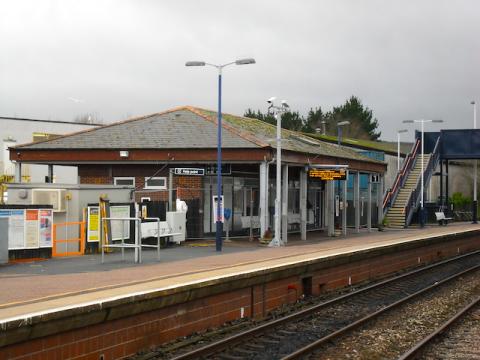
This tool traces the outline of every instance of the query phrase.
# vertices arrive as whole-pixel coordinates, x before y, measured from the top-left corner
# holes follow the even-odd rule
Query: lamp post
[[[343,126],[350,125],[350,121],[346,120],[345,121],[341,121],[337,123],[337,141],[339,146],[341,145],[342,137],[342,130]],[[340,202],[341,191],[340,188],[340,180],[337,180],[338,196],[338,202]],[[346,211],[346,199],[343,199],[343,210],[341,211]],[[345,179],[345,185],[343,186],[346,186],[346,181]],[[335,207],[337,206],[337,203],[335,203]],[[338,204],[339,208],[341,204]],[[336,214],[336,208],[335,210],[335,216]]]
[[[400,170],[400,134],[408,132],[408,130],[407,129],[397,130],[397,172],[401,171]]]
[[[442,120],[420,119],[416,120],[404,120],[403,123],[421,123],[421,197],[420,204],[421,202],[420,215],[420,224],[423,228],[425,225],[424,201],[424,124],[432,122],[433,123],[441,123],[444,121]]]
[[[337,129],[338,129],[337,133],[337,137],[338,145],[341,145],[342,135],[342,127],[346,125],[348,125],[351,123],[348,121],[342,121],[337,123]]]
[[[474,163],[474,176],[473,197],[473,205],[472,214],[473,219],[472,223],[476,224],[477,222],[477,170],[477,161],[475,158]],[[473,106],[474,129],[476,129],[476,103],[475,101],[471,101],[471,105]]]
[[[240,65],[254,64],[255,60],[252,58],[244,58],[246,59],[241,59],[228,63],[219,65],[207,63],[203,61],[188,61],[185,65],[189,67],[192,66],[206,66],[206,65],[214,67],[218,70],[218,93],[217,134],[217,198],[216,221],[216,251],[222,251],[222,221],[221,223],[222,216],[221,212],[222,206],[222,175],[221,171],[222,153],[221,147],[222,141],[221,123],[222,119],[221,106],[222,84],[222,71],[224,67],[235,64]]]
[[[275,236],[269,244],[269,246],[279,246],[283,245],[281,237],[281,219],[280,214],[281,206],[280,208],[281,194],[281,115],[289,110],[289,106],[285,100],[281,100],[281,106],[274,105],[275,97],[271,97],[267,102],[269,105],[268,112],[273,114],[276,120],[277,129],[276,134],[276,145],[277,149],[276,156],[276,191],[274,225]],[[288,184],[284,184],[284,186],[288,186]]]

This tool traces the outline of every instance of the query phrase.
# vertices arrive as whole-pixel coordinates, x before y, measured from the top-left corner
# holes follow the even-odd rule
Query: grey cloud
[[[69,120],[82,113],[96,112],[107,121],[121,120],[126,114],[139,115],[186,104],[216,109],[216,71],[211,68],[184,68],[185,61],[198,59],[222,63],[241,57],[256,57],[257,65],[226,68],[224,74],[224,111],[241,114],[247,107],[265,109],[265,100],[273,95],[288,99],[293,108],[305,112],[311,107],[321,105],[325,110],[341,103],[353,93],[375,112],[385,139],[392,139],[403,118],[444,118],[446,128],[464,128],[472,125],[470,100],[476,97],[479,102],[480,24],[478,18],[480,3],[474,0],[446,1],[423,0],[415,1],[332,0],[328,1],[174,1],[44,1],[1,2],[0,7],[0,114]],[[85,103],[73,103],[68,97],[84,99]]]

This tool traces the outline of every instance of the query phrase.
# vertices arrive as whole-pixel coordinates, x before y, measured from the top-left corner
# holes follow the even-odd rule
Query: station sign
[[[313,168],[308,170],[308,177],[311,179],[328,181],[337,180],[346,180],[347,176],[347,170],[343,168],[337,169],[315,168]]]
[[[207,165],[206,168],[206,174],[209,175],[218,175],[217,164],[213,164],[211,165]],[[221,174],[224,175],[231,175],[232,170],[231,169],[231,164],[222,164],[221,167]]]
[[[205,169],[201,168],[174,168],[174,174],[176,175],[180,175],[199,176],[204,176],[205,174]]]

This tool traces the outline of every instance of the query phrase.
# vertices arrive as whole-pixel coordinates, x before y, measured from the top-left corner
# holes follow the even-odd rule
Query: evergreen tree
[[[373,117],[373,112],[367,107],[365,107],[357,97],[351,96],[343,105],[335,107],[327,113],[323,113],[321,107],[315,108],[311,108],[308,113],[306,119],[301,116],[298,111],[290,111],[282,114],[281,121],[282,128],[309,133],[315,133],[317,128],[322,129],[322,121],[325,121],[327,135],[337,136],[338,129],[336,123],[347,120],[351,123],[343,128],[343,136],[348,137],[369,140],[376,140],[380,137],[381,133],[377,131],[378,127],[378,123],[377,119]],[[248,108],[244,115],[245,117],[256,118],[276,126],[276,120],[272,114],[262,113],[259,109],[256,112]]]
[[[312,107],[309,111],[305,123],[304,123],[302,131],[308,133],[312,133],[316,132],[316,128],[321,129],[322,127],[322,122],[324,119],[324,115],[320,107],[313,109]]]
[[[382,132],[376,132],[378,125],[378,120],[373,117],[373,112],[368,107],[364,107],[360,100],[356,96],[352,96],[344,104],[338,107],[334,107],[332,111],[326,114],[327,129],[327,133],[331,135],[337,135],[337,123],[346,120],[350,121],[350,125],[344,127],[342,136],[368,140],[377,140],[380,136]]]
[[[301,131],[304,124],[304,120],[301,116],[297,111],[291,111],[281,114],[281,128],[297,131]],[[276,120],[273,114],[266,113],[266,115],[259,110],[256,112],[251,109],[247,109],[247,110],[244,114],[245,117],[255,118],[266,122],[276,126]]]

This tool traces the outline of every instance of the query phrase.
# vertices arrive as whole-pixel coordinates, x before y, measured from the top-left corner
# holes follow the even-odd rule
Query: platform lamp
[[[346,120],[345,121],[341,121],[337,123],[337,141],[339,146],[341,145],[342,137],[342,130],[344,126],[350,125],[350,121]],[[337,180],[338,196],[340,202],[341,189],[340,191],[340,180]],[[343,206],[344,210],[342,211],[345,211],[346,202],[344,198],[343,201]],[[347,182],[345,179],[345,187]]]
[[[272,97],[266,101],[269,105],[268,110],[268,114],[273,114],[276,121],[276,145],[277,149],[276,158],[276,189],[274,225],[275,236],[269,244],[270,247],[284,245],[284,244],[281,238],[281,205],[280,207],[281,199],[281,115],[284,113],[289,111],[289,106],[285,100],[281,100],[281,107],[274,104],[276,98]],[[288,183],[283,185],[288,187]]]
[[[473,201],[473,205],[472,211],[473,219],[472,223],[476,224],[477,222],[477,208],[478,204],[477,199],[477,159],[475,159],[474,162],[474,172]],[[476,103],[475,101],[471,101],[471,105],[473,106],[473,113],[474,127],[472,128],[476,129]]]
[[[401,171],[400,170],[400,134],[408,132],[408,130],[406,129],[402,129],[397,131],[397,172]]]
[[[420,205],[421,203],[420,212],[420,226],[424,228],[426,219],[425,220],[424,199],[424,123],[443,123],[443,120],[421,119],[416,120],[404,120],[403,123],[421,123],[421,196]]]
[[[337,129],[338,129],[337,133],[337,137],[338,145],[341,145],[342,135],[342,127],[348,125],[350,125],[350,121],[346,120],[337,123]]]
[[[221,212],[222,206],[221,198],[222,194],[222,170],[221,172],[222,153],[221,149],[222,139],[221,123],[222,119],[221,106],[222,84],[222,69],[230,65],[242,65],[255,64],[255,60],[252,58],[247,58],[243,59],[239,59],[229,63],[219,65],[203,62],[205,61],[189,61],[184,64],[188,67],[193,66],[210,66],[215,67],[218,71],[218,103],[217,124],[218,122],[217,131],[217,200],[216,223],[216,251],[222,251],[222,237],[223,225],[221,220],[222,216]]]

